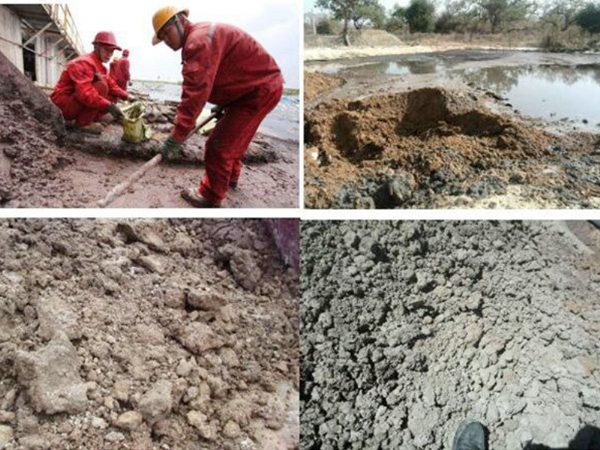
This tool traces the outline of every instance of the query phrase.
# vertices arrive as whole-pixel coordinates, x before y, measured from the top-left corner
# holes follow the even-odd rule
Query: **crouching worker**
[[[93,41],[94,49],[92,53],[80,56],[68,63],[50,97],[52,101],[61,111],[65,120],[74,122],[75,126],[83,131],[98,133],[102,130],[99,124],[92,124],[101,118],[104,114],[109,113],[119,120],[124,116],[119,109],[110,99],[134,100],[132,96],[117,86],[114,80],[110,77],[103,63],[108,63],[116,49],[121,50],[116,43],[115,35],[111,32],[99,32]]]
[[[283,79],[278,65],[268,52],[250,35],[234,26],[207,22],[191,23],[188,19],[189,10],[180,10],[174,7],[165,7],[156,12],[153,18],[154,35],[153,42],[154,46],[162,41],[174,51],[182,49],[183,78],[181,102],[178,106],[173,130],[162,146],[161,151],[168,159],[177,159],[181,154],[182,143],[193,129],[197,120],[207,101],[223,108],[224,113],[206,142],[205,155],[205,174],[199,186],[182,191],[181,196],[195,207],[219,207],[224,199],[229,188],[236,188],[239,179],[244,155],[261,122],[280,101],[283,89]]]

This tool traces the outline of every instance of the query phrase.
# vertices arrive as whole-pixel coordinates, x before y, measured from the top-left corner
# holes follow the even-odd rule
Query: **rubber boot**
[[[216,204],[211,202],[205,198],[197,192],[196,188],[189,188],[189,189],[181,191],[181,197],[189,203],[195,207],[200,208],[220,208],[220,204]]]
[[[456,432],[453,443],[452,450],[487,450],[485,430],[481,423],[473,420],[465,420],[460,424],[458,429]]]

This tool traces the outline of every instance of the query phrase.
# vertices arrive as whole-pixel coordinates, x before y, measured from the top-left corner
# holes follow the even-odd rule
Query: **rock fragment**
[[[81,363],[75,348],[63,332],[58,332],[52,340],[43,348],[34,352],[17,351],[15,358],[18,382],[26,388],[32,403],[36,411],[48,414],[54,414],[64,412],[72,414],[76,414],[85,410],[87,403],[87,388],[79,374]]]

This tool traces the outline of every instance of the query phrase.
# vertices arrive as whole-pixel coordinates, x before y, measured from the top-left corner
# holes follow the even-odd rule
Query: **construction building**
[[[61,4],[6,4],[0,6],[0,51],[23,73],[33,81],[42,86],[53,86],[57,81],[67,61],[76,57],[83,53],[83,45],[68,6]]]

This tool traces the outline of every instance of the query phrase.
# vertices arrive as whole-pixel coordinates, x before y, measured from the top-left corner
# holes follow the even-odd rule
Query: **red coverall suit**
[[[66,120],[75,120],[77,126],[86,126],[96,121],[106,113],[107,107],[111,104],[110,97],[127,99],[128,94],[117,86],[114,80],[107,76],[107,71],[95,53],[79,56],[68,63],[50,97],[52,101],[62,112]]]
[[[177,141],[182,142],[193,129],[196,121],[207,101],[226,108],[225,114],[218,122],[206,143],[205,154],[205,174],[200,184],[199,193],[210,202],[218,204],[224,199],[230,183],[237,183],[241,171],[242,159],[261,122],[281,99],[283,88],[283,79],[278,65],[262,46],[247,33],[231,25],[201,22],[187,25],[185,29],[182,57],[183,90],[172,134]]]
[[[116,58],[111,62],[110,67],[110,76],[114,79],[116,83],[122,90],[127,91],[128,82],[130,81],[130,63],[127,58],[123,57],[124,58]]]

